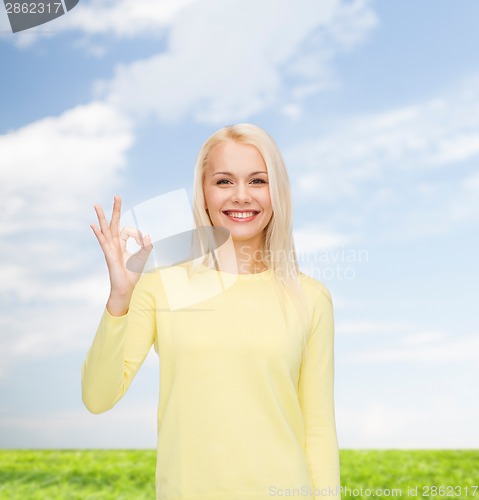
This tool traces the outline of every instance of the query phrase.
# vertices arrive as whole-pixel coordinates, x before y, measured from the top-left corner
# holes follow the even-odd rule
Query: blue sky
[[[121,193],[125,209],[152,197],[180,188],[191,190],[194,159],[205,138],[225,124],[247,121],[263,126],[277,141],[287,162],[293,188],[296,244],[303,271],[324,282],[334,298],[336,329],[336,410],[339,442],[342,448],[478,448],[479,337],[477,315],[479,191],[479,69],[477,60],[479,4],[472,0],[454,2],[439,0],[388,2],[361,0],[241,1],[199,0],[82,0],[75,9],[54,21],[24,33],[10,34],[6,13],[0,6],[0,60],[2,64],[0,103],[1,302],[0,309],[0,447],[8,448],[156,447],[159,358],[151,352],[125,397],[108,413],[91,416],[81,403],[80,368],[99,321],[108,293],[108,278],[102,255],[89,225],[95,220],[92,205],[97,202],[110,209],[113,193]]]

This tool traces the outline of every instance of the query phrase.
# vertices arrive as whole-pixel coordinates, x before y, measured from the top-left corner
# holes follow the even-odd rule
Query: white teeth
[[[227,212],[227,215],[231,216],[229,217],[240,218],[246,218],[251,217],[255,215],[255,212],[236,213],[234,212]]]

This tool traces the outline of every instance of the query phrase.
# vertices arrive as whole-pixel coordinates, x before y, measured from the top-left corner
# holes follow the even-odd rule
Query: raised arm
[[[328,289],[323,286],[323,290],[319,291],[316,301],[312,328],[303,357],[300,374],[299,387],[299,398],[304,417],[306,437],[305,451],[311,468],[313,483],[315,490],[321,490],[321,494],[315,498],[322,498],[327,497],[340,499],[340,473],[339,452],[335,420],[334,395],[334,321],[332,300]]]
[[[155,274],[146,274],[141,277],[132,294],[128,312],[124,315],[119,317],[113,316],[105,309],[94,339],[82,366],[82,400],[89,411],[96,414],[104,412],[112,408],[124,395],[142,364],[155,340],[156,330],[154,284],[153,280],[159,276]]]
[[[155,319],[155,300],[151,282],[155,276],[151,274],[140,274],[152,248],[149,236],[142,237],[141,233],[133,228],[124,228],[120,231],[119,227],[121,199],[116,195],[110,225],[108,223],[101,207],[96,204],[95,208],[99,222],[99,227],[93,224],[91,226],[98,240],[105,257],[110,277],[110,294],[93,342],[82,366],[82,400],[91,413],[100,413],[111,409],[125,393],[153,344],[156,330]],[[126,263],[132,257],[126,250],[126,241],[132,236],[142,248],[135,256],[138,265],[134,271],[128,269]]]

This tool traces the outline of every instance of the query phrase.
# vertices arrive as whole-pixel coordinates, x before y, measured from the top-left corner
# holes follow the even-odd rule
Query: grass
[[[73,500],[98,499],[112,500],[155,499],[155,486],[154,482],[155,472],[156,450],[2,450],[0,454],[0,499],[10,500],[65,499]]]
[[[0,499],[17,500],[55,499],[155,500],[155,450],[1,450],[0,455]],[[341,483],[345,489],[341,498],[377,498],[381,493],[383,498],[400,496],[409,500],[417,498],[444,499],[479,499],[479,487],[476,491],[472,486],[479,484],[479,450],[341,450]],[[443,491],[431,489],[431,486],[451,487]],[[294,496],[292,491],[288,498],[301,498],[298,492]]]
[[[401,497],[410,500],[418,498],[441,499],[479,499],[479,450],[342,450],[341,455],[341,483],[343,488],[371,490],[371,495],[346,495],[346,489],[342,498],[378,498],[382,492],[382,497]],[[392,493],[392,489],[400,489],[401,495]],[[439,489],[440,486],[444,487],[444,491]],[[416,486],[418,493],[414,495]]]

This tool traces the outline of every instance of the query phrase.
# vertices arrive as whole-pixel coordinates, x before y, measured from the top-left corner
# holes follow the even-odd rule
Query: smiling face
[[[262,247],[264,231],[273,214],[270,196],[267,167],[260,152],[255,146],[238,143],[232,140],[226,140],[214,146],[209,155],[205,171],[203,187],[206,208],[213,226],[221,226],[228,229],[235,244],[241,242],[243,248],[248,246],[251,253]]]

